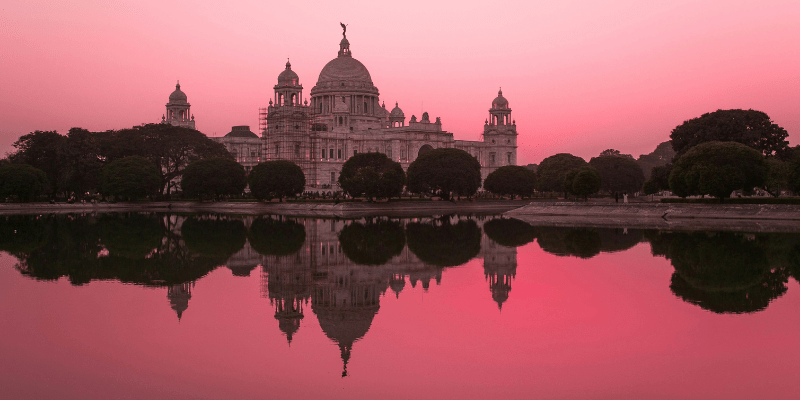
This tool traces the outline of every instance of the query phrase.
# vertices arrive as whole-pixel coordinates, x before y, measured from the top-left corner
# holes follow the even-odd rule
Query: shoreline
[[[506,212],[504,216],[516,218],[536,226],[605,228],[626,228],[676,230],[717,230],[747,232],[800,232],[800,205],[768,204],[729,204],[641,203],[618,204],[614,203],[585,203],[549,202],[547,203],[534,203]]]
[[[453,203],[446,201],[429,201],[385,202],[370,203],[366,202],[320,203],[285,203],[241,202],[195,202],[183,201],[132,203],[77,203],[73,204],[61,203],[22,203],[0,204],[0,215],[65,214],[132,212],[211,213],[255,215],[274,214],[302,217],[354,218],[373,216],[385,216],[406,217],[457,214],[500,214],[529,204],[531,200],[491,200],[487,201],[460,201]]]

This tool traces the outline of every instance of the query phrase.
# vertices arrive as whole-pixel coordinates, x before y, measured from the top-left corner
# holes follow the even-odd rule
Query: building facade
[[[482,167],[482,179],[501,166],[517,164],[517,132],[508,101],[500,91],[493,101],[483,128],[482,141],[455,140],[452,132],[444,131],[440,117],[432,121],[426,111],[419,119],[414,115],[407,121],[404,113],[397,103],[391,111],[386,109],[366,67],[351,54],[349,41],[343,33],[337,56],[323,67],[316,82],[306,98],[299,77],[292,69],[289,61],[278,76],[273,95],[262,117],[263,130],[260,138],[244,127],[234,127],[226,136],[211,138],[221,143],[249,170],[259,162],[274,160],[289,160],[300,166],[305,174],[307,186],[319,190],[338,190],[337,182],[343,163],[350,157],[361,152],[380,152],[397,162],[406,170],[417,157],[427,151],[439,148],[456,148],[466,151],[477,159]],[[167,105],[168,117],[165,121],[173,124],[190,123],[194,128],[194,118],[187,122],[181,119],[189,113],[185,95],[177,85]]]

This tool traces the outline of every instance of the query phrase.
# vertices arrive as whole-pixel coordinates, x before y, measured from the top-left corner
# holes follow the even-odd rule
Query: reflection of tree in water
[[[101,242],[111,255],[134,259],[143,259],[155,249],[159,247],[165,234],[164,229],[159,218],[153,214],[144,214],[133,213],[129,214],[106,214],[100,217],[99,222],[101,230]]]
[[[0,251],[5,251],[14,255],[22,253],[28,253],[34,251],[45,243],[45,228],[47,217],[34,216],[12,215],[0,217]]]
[[[207,257],[216,259],[223,263],[234,254],[243,248],[246,241],[247,231],[241,219],[234,219],[224,216],[213,215],[200,217],[190,217],[184,222],[181,228],[181,235],[189,251]]]
[[[484,231],[489,238],[500,245],[508,247],[518,247],[532,242],[536,237],[537,230],[529,224],[520,220],[512,218],[500,218],[493,219],[485,223],[483,227]]]
[[[643,240],[643,231],[638,229],[616,228],[600,228],[596,230],[600,236],[601,244],[600,252],[607,253],[623,251],[630,249]]]
[[[281,217],[272,218],[268,216],[264,216],[256,219],[252,224],[250,228],[248,237],[252,248],[261,254],[266,255],[284,256],[293,254],[299,251],[305,242],[306,236],[305,227],[301,224],[293,220],[285,219]]]
[[[19,261],[16,267],[22,274],[41,280],[55,280],[66,276],[73,285],[85,284],[93,280],[118,280],[122,282],[154,286],[167,286],[196,280],[205,275],[219,265],[218,261],[189,251],[182,243],[180,236],[173,233],[163,221],[173,221],[176,217],[155,217],[151,215],[111,214],[100,217],[68,215],[23,216],[13,222],[18,232],[39,231],[41,235],[34,235],[36,245],[25,251],[18,251],[13,254]],[[0,242],[4,246],[17,246],[4,242]],[[0,235],[4,234],[4,229],[0,229]],[[104,248],[109,251],[105,255]]]
[[[597,231],[593,229],[581,228],[540,227],[540,232],[537,237],[539,246],[546,252],[559,256],[573,256],[587,259],[595,256],[600,253],[602,246],[602,241]]]
[[[717,313],[741,313],[758,311],[767,307],[769,302],[785,293],[788,276],[785,268],[770,265],[768,254],[770,250],[770,235],[757,235],[722,232],[711,233],[699,232],[678,232],[676,233],[656,233],[648,234],[648,238],[653,244],[652,251],[654,255],[664,254],[671,262],[675,270],[670,287],[673,293],[685,301]]]
[[[402,226],[398,221],[382,220],[375,221],[369,220],[365,224],[354,222],[347,225],[339,232],[338,237],[344,253],[351,261],[363,265],[382,265],[387,263],[391,258],[400,254],[405,246],[406,242],[405,234]]]
[[[409,249],[423,262],[442,267],[446,267],[462,265],[479,254],[481,247],[481,229],[474,220],[460,220],[455,224],[451,223],[448,217],[426,223],[409,223],[406,227],[406,232]]]

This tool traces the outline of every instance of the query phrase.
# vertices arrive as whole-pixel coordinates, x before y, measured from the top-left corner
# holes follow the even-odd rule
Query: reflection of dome
[[[191,283],[188,282],[176,285],[173,285],[168,288],[167,296],[170,303],[171,307],[176,313],[179,320],[180,321],[183,312],[188,308],[188,304],[191,297]]]
[[[236,266],[226,265],[231,271],[233,276],[242,277],[246,277],[250,276],[251,271],[257,267],[256,263],[251,265],[242,265]]]
[[[492,108],[495,109],[501,108],[500,109],[508,108],[509,104],[507,99],[503,97],[502,92],[502,90],[499,90],[498,95],[493,101],[492,104]]]
[[[278,77],[278,86],[296,86],[299,81],[299,77],[295,72],[291,70],[291,63],[287,60],[286,66],[285,70],[280,73]]]
[[[347,376],[347,364],[349,360],[353,343],[365,336],[369,330],[372,322],[379,309],[379,304],[369,305],[370,301],[366,301],[367,305],[350,305],[338,307],[334,304],[328,305],[320,305],[319,301],[312,300],[312,311],[316,314],[320,327],[328,338],[337,343],[340,349],[343,362],[343,370],[342,377]]]
[[[403,117],[404,119],[404,114],[402,110],[399,107],[397,101],[396,104],[395,108],[393,108],[390,114],[390,117]]]
[[[317,85],[321,86],[327,83],[346,81],[350,83],[363,83],[373,86],[370,74],[365,66],[357,60],[348,56],[340,56],[327,63],[323,68],[320,73]]]
[[[175,91],[170,94],[169,98],[169,102],[172,103],[186,103],[187,101],[187,97],[185,93],[180,90],[180,84],[178,83],[177,82]]]
[[[396,295],[396,298],[399,298],[399,294],[403,289],[405,285],[405,277],[402,275],[394,275],[390,278],[389,285],[392,290]]]

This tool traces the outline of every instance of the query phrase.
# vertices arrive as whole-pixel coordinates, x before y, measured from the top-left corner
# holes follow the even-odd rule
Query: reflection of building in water
[[[493,300],[498,303],[498,307],[501,311],[504,302],[508,299],[511,288],[511,280],[516,276],[517,258],[517,252],[515,247],[506,247],[498,244],[490,239],[484,234],[482,240],[482,249],[484,264],[484,275],[489,284]]]
[[[194,282],[186,282],[184,283],[175,285],[171,285],[168,289],[167,297],[170,303],[171,308],[176,312],[179,322],[184,311],[188,308],[188,304],[191,297],[191,290],[194,285]]]
[[[406,278],[413,287],[420,282],[424,291],[429,289],[431,280],[441,284],[443,268],[426,264],[405,246],[400,253],[382,265],[360,265],[353,262],[344,253],[337,234],[349,223],[363,223],[367,221],[306,220],[297,220],[305,226],[306,239],[302,247],[297,253],[286,256],[260,256],[253,254],[253,262],[263,262],[262,290],[274,303],[279,326],[289,339],[299,328],[303,313],[303,305],[310,297],[312,309],[326,335],[339,346],[343,363],[343,375],[347,375],[347,366],[354,343],[364,337],[380,307],[380,296],[390,288],[398,299],[406,284]],[[511,279],[515,276],[516,264],[516,249],[497,245],[484,235],[482,239],[482,247],[478,257],[484,259],[484,268],[495,301],[501,306],[508,297]]]

